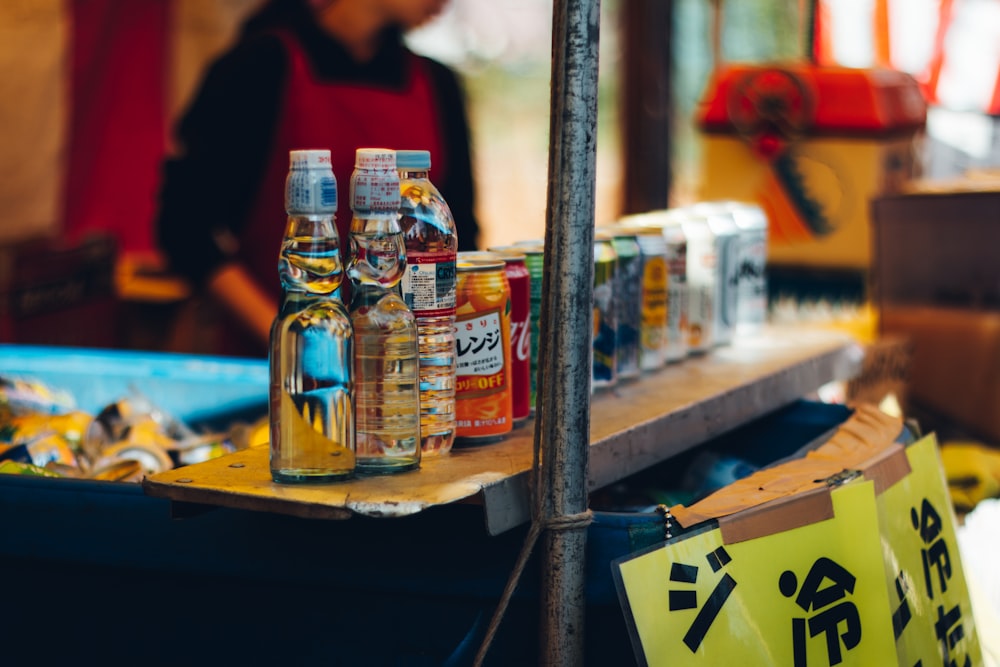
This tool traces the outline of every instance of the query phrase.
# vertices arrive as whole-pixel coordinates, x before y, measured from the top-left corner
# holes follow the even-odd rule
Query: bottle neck
[[[347,268],[347,274],[353,285],[369,284],[391,289],[398,285],[406,266],[406,251],[402,232],[398,222],[398,213],[370,212],[356,211],[352,221],[350,232],[350,258]]]
[[[429,180],[429,171],[425,169],[402,169],[399,173],[401,180]]]

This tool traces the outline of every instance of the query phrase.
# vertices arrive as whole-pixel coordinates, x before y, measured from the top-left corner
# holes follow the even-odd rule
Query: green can
[[[592,390],[613,387],[617,382],[617,328],[618,315],[615,303],[615,294],[618,258],[614,248],[611,235],[604,232],[596,231],[594,245],[593,324],[592,335],[593,350],[592,373]]]
[[[642,254],[635,230],[621,225],[610,225],[605,228],[612,234],[612,245],[617,257],[617,267],[614,290],[614,300],[617,312],[616,362],[617,378],[624,380],[638,377],[641,373],[640,360],[640,338],[642,323]]]

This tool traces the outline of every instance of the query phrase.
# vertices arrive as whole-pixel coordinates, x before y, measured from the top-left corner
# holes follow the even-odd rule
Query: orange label
[[[456,321],[456,436],[472,438],[507,434],[512,428],[512,399],[510,371],[510,329],[509,312],[505,309],[493,309],[460,315]]]

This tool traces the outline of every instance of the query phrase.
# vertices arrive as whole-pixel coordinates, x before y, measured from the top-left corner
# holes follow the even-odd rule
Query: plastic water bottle
[[[401,196],[399,223],[405,240],[407,266],[401,285],[403,298],[416,316],[420,359],[420,391],[422,455],[444,454],[451,450],[455,435],[456,345],[455,332],[457,235],[455,221],[447,203],[429,178],[431,159],[429,151],[396,151],[396,163],[399,171]]]
[[[347,269],[352,289],[350,312],[355,338],[357,473],[362,474],[389,474],[419,468],[421,456],[417,332],[415,316],[398,293],[398,286],[406,267],[405,246],[397,218],[400,199],[400,189],[394,150],[363,148],[356,151],[355,167],[351,181],[351,206],[353,214],[350,230],[350,258]]]
[[[270,380],[269,390],[270,466],[273,481],[284,483],[317,483],[351,478],[355,472],[353,332],[348,313],[336,294],[343,278],[338,234],[335,222],[337,191],[329,150],[291,151],[285,198],[287,214],[286,232],[279,253],[278,270],[284,297],[271,331],[269,354]]]

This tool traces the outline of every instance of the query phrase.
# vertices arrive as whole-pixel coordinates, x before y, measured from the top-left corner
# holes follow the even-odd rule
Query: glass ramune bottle
[[[444,198],[428,177],[432,158],[427,150],[407,150],[396,152],[396,164],[399,171],[401,195],[399,224],[405,241],[407,266],[401,285],[403,298],[416,317],[418,331],[422,451],[424,456],[450,452],[455,436],[455,402],[456,352],[455,331],[457,231],[452,213]]]
[[[357,418],[356,423],[358,474],[388,474],[419,468],[421,456],[417,330],[415,317],[397,291],[406,265],[405,247],[398,221],[400,190],[394,150],[363,148],[357,150],[355,167],[351,180],[351,206],[353,214],[350,232],[350,258],[347,269],[352,291],[350,314],[355,334],[356,350],[355,367]]]
[[[353,331],[348,313],[336,294],[343,278],[338,235],[335,222],[337,191],[329,150],[298,150],[290,152],[290,168],[286,183],[285,202],[288,215],[285,235],[279,253],[278,270],[284,296],[271,331],[269,355],[270,375],[269,400],[270,439],[270,468],[273,481],[284,483],[319,483],[351,478],[355,471],[355,427]]]

